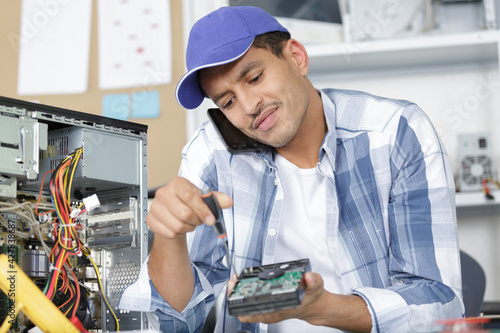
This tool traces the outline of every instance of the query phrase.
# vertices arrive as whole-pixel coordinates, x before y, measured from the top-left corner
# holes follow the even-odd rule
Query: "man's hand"
[[[288,319],[295,318],[303,320],[313,325],[322,326],[326,326],[352,332],[370,332],[372,325],[371,320],[371,316],[364,301],[359,296],[353,295],[340,295],[331,293],[324,289],[323,279],[320,274],[312,272],[307,272],[304,276],[306,288],[305,295],[301,305],[293,309],[277,311],[270,313],[259,314],[244,316],[239,316],[238,319],[243,322],[260,322],[268,324],[276,323]],[[236,278],[234,275],[228,283],[228,296],[233,289],[236,283]]]
[[[176,177],[165,186],[157,190],[146,221],[150,228],[155,234],[151,253],[149,259],[148,267],[150,277],[155,287],[163,298],[176,310],[181,312],[188,303],[194,290],[194,280],[186,240],[186,233],[192,231],[201,224],[213,225],[216,221],[210,209],[201,198],[201,190],[184,178]],[[232,198],[220,192],[213,192],[221,208],[226,208],[232,206]]]
[[[169,239],[174,239],[184,235],[188,232],[193,231],[197,226],[202,224],[213,225],[215,221],[214,217],[209,208],[203,201],[201,197],[201,190],[184,178],[176,177],[169,182],[166,186],[162,187],[156,191],[155,196],[147,217],[146,221],[150,228],[156,235],[160,235]],[[232,199],[225,194],[218,192],[214,192],[220,207],[225,208],[232,206]]]
[[[315,309],[324,293],[329,293],[324,289],[322,277],[319,274],[311,272],[306,272],[305,276],[304,276],[306,288],[304,298],[300,306],[293,309],[277,311],[276,312],[243,316],[238,317],[241,322],[260,322],[269,324],[279,322],[287,319],[296,318],[308,321],[309,323],[314,324],[315,318],[317,315]],[[234,287],[237,279],[234,276],[228,283],[228,296]]]

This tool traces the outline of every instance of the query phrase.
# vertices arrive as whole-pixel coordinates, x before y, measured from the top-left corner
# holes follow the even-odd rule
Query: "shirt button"
[[[276,230],[274,229],[269,229],[268,232],[270,236],[275,236],[276,234]]]
[[[275,178],[274,181],[274,185],[277,186],[278,184],[278,178]]]

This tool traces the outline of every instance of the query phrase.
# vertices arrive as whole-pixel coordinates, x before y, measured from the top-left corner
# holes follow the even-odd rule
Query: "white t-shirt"
[[[321,274],[325,289],[334,293],[344,293],[341,281],[335,273],[332,261],[329,254],[326,242],[326,229],[327,225],[326,216],[325,198],[326,194],[327,178],[321,175],[317,167],[309,169],[301,169],[280,155],[276,154],[275,161],[279,178],[283,189],[284,197],[282,212],[275,252],[275,262],[281,262],[309,258],[312,271]],[[292,319],[269,325],[268,331],[271,333],[284,332],[340,332],[339,330],[311,325],[304,321],[296,319]]]

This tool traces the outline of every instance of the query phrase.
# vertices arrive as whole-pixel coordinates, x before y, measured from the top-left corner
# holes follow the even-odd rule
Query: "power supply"
[[[490,180],[495,179],[495,173],[492,152],[490,134],[485,132],[485,133],[460,134],[458,138],[459,174],[459,187],[461,191],[481,191],[483,187],[482,183],[483,179]]]

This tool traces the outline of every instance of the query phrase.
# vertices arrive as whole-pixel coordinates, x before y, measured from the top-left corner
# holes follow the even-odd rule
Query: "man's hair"
[[[289,33],[284,32],[280,31],[273,31],[256,36],[252,45],[253,47],[266,49],[272,53],[279,58],[281,58],[284,44],[284,42],[288,41],[291,37]]]

